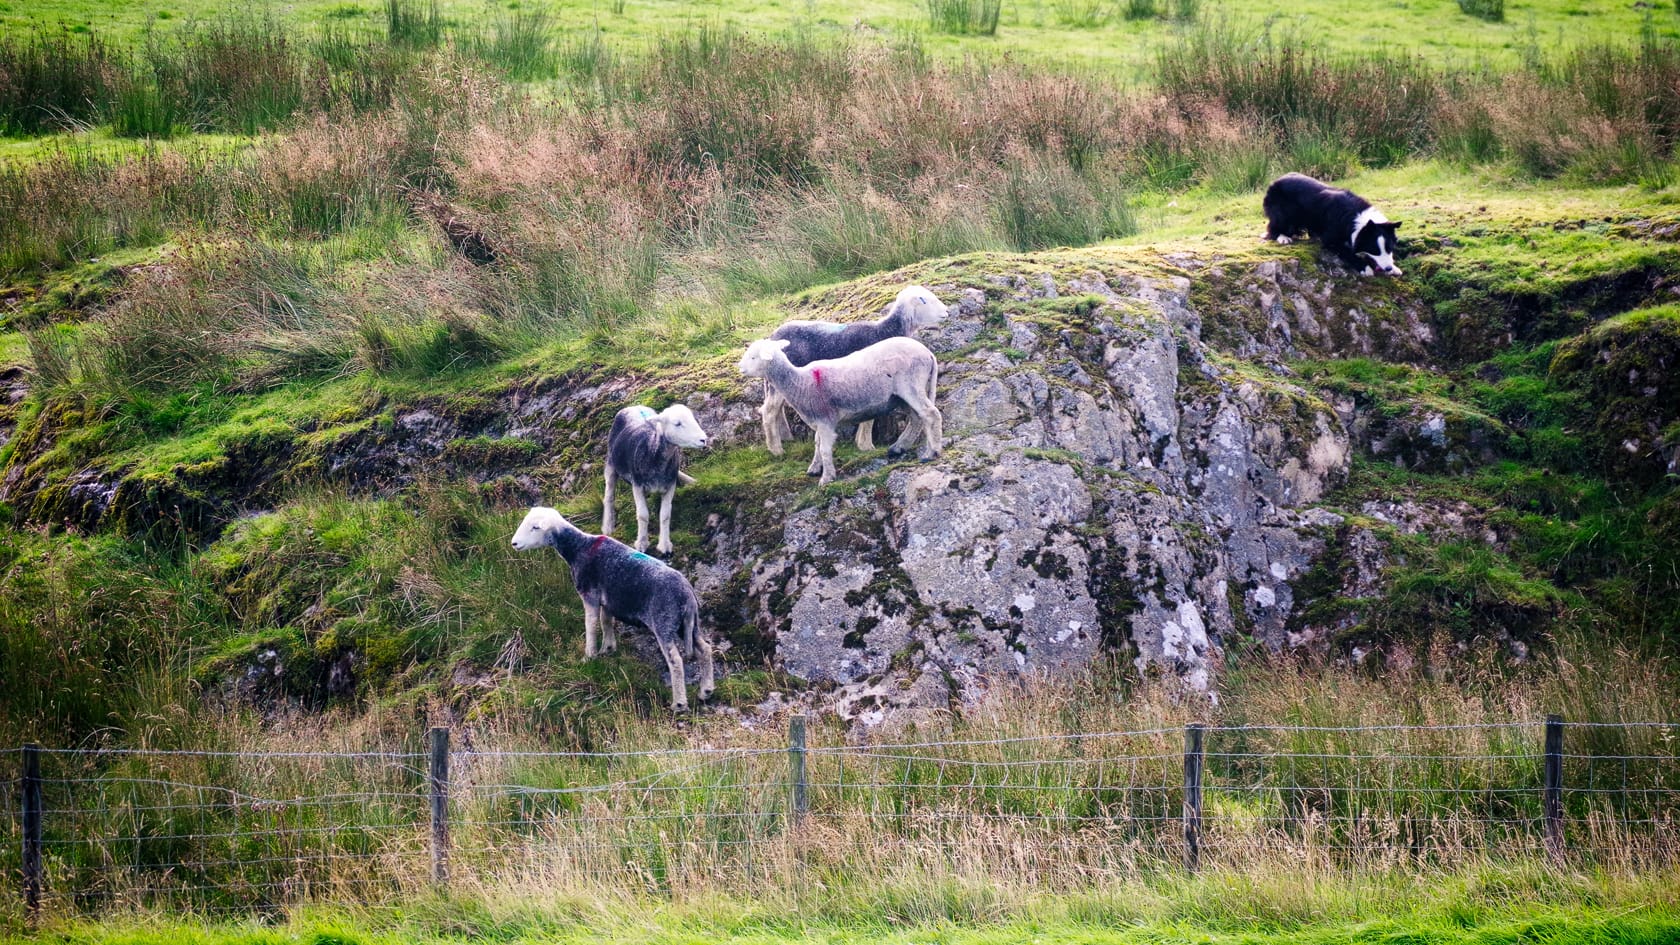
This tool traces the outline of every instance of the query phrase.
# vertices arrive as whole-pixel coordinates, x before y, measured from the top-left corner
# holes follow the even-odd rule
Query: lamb
[[[512,537],[512,546],[519,552],[546,545],[555,549],[568,563],[575,588],[583,600],[585,620],[585,658],[617,648],[616,619],[636,624],[652,632],[669,669],[674,713],[687,711],[687,693],[683,652],[692,660],[697,650],[702,661],[698,698],[704,702],[715,690],[712,643],[699,629],[699,604],[692,586],[680,572],[606,535],[591,535],[576,528],[551,507],[532,507]]]
[[[884,317],[874,322],[844,324],[810,321],[789,321],[770,335],[772,340],[787,340],[786,356],[794,366],[805,366],[812,361],[840,358],[892,337],[914,337],[918,329],[936,326],[944,320],[949,311],[929,289],[913,284],[901,291]],[[791,436],[784,410],[785,400],[767,383],[761,413],[768,450],[777,457],[783,454],[782,440]],[[858,423],[855,442],[859,450],[873,450],[872,420]]]
[[[679,471],[680,448],[706,447],[709,439],[688,407],[678,404],[658,413],[645,406],[626,407],[617,413],[608,438],[602,532],[611,536],[615,526],[614,496],[616,479],[622,478],[631,485],[637,516],[636,550],[646,551],[649,514],[646,499],[647,491],[663,492],[660,514],[660,534],[656,548],[662,555],[671,553],[670,522],[675,489],[679,483],[693,483],[693,479]]]
[[[905,405],[915,414],[887,455],[901,456],[919,435],[924,438],[919,457],[929,460],[941,452],[942,416],[935,404],[938,368],[934,355],[915,339],[892,337],[843,358],[814,361],[803,367],[794,367],[784,351],[791,343],[785,339],[761,339],[750,344],[738,367],[744,375],[764,378],[816,432],[816,449],[808,474],[821,474],[821,484],[832,482],[835,473],[833,450],[839,424],[871,419]]]

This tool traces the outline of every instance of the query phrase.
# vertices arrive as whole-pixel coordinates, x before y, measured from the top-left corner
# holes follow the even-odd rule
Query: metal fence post
[[[430,730],[430,766],[429,770],[432,871],[434,883],[441,886],[448,884],[450,843],[448,812],[449,788],[449,728],[435,727]]]
[[[38,921],[43,887],[43,815],[42,782],[40,768],[40,745],[31,742],[22,748],[21,808],[23,836],[22,841],[22,866],[24,899],[27,915],[31,925]]]
[[[808,810],[808,781],[806,769],[807,719],[804,714],[793,714],[789,721],[789,752],[791,799],[791,818],[796,822],[803,819]]]
[[[1202,808],[1202,788],[1204,757],[1204,726],[1200,723],[1190,723],[1185,728],[1183,814],[1185,868],[1192,873],[1199,869]]]
[[[1564,721],[1561,715],[1552,714],[1546,717],[1544,742],[1543,795],[1544,836],[1548,852],[1553,860],[1561,863],[1564,857],[1564,838],[1562,802],[1561,798],[1563,766],[1563,733]]]

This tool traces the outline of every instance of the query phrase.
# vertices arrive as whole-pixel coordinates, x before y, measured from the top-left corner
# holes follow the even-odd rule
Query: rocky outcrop
[[[981,285],[934,285],[948,299],[957,295],[956,317],[927,340],[942,356],[941,401],[949,441],[938,461],[882,467],[871,461],[819,501],[772,500],[784,514],[714,529],[698,584],[712,612],[745,607],[744,620],[773,635],[776,665],[821,690],[837,711],[868,724],[912,709],[940,709],[972,701],[996,683],[1089,663],[1110,648],[1126,650],[1142,672],[1177,678],[1187,689],[1215,693],[1222,649],[1240,637],[1275,649],[1291,645],[1290,616],[1298,608],[1292,582],[1307,571],[1342,516],[1318,505],[1347,475],[1351,454],[1349,428],[1332,404],[1302,384],[1284,367],[1258,368],[1208,344],[1188,276],[1169,270],[1150,275],[1094,270],[984,279]]]

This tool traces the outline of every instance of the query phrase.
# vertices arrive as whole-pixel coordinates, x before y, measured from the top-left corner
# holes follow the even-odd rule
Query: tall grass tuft
[[[1126,19],[1131,20],[1153,19],[1159,15],[1159,9],[1157,5],[1157,0],[1125,0],[1124,15]]]
[[[1504,0],[1458,0],[1458,5],[1462,12],[1473,17],[1489,22],[1504,22]]]
[[[1056,21],[1064,26],[1080,29],[1090,29],[1102,26],[1109,20],[1114,10],[1114,0],[1057,0],[1055,7]]]
[[[162,89],[149,75],[142,73],[130,73],[121,80],[112,95],[112,100],[104,117],[110,122],[112,133],[119,137],[169,139],[182,128],[186,117],[181,108],[179,100]]]
[[[555,25],[548,11],[522,8],[500,17],[482,31],[459,36],[457,41],[468,54],[497,69],[515,81],[527,81],[554,78],[560,66],[561,57],[556,48]]]
[[[1062,246],[1076,246],[1131,234],[1137,227],[1118,187],[1091,173],[1081,173],[1055,158],[1029,156],[1007,169],[1005,182],[993,199],[994,211],[1009,245],[1016,250],[1027,251]]]
[[[443,38],[444,21],[437,0],[411,0],[385,0],[384,7],[387,40],[391,45],[414,49],[426,49],[438,46]]]
[[[1437,73],[1417,58],[1386,52],[1373,52],[1354,57],[1334,57],[1294,35],[1253,39],[1228,23],[1198,26],[1161,51],[1154,70],[1162,93],[1179,102],[1216,101],[1237,115],[1265,124],[1289,147],[1296,141],[1345,142],[1361,160],[1374,165],[1390,165],[1428,148],[1433,140],[1434,118],[1440,98]]]
[[[1002,0],[927,0],[930,27],[937,32],[958,35],[996,35],[1002,10]]]
[[[92,34],[78,35],[65,30],[56,33],[36,32],[25,37],[14,35],[0,36],[0,135],[31,135],[77,127],[97,120],[103,104],[110,98],[112,78],[126,71],[127,58]]]

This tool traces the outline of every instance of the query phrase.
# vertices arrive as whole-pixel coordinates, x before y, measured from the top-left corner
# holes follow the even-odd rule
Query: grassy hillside
[[[581,664],[574,652],[580,617],[575,600],[550,590],[565,580],[557,561],[513,555],[504,544],[523,507],[538,496],[590,521],[598,514],[599,475],[579,472],[614,404],[728,390],[738,347],[785,317],[779,305],[753,303],[628,317],[629,331],[562,323],[509,341],[479,320],[423,322],[397,337],[389,366],[366,365],[367,328],[354,339],[347,368],[277,380],[263,358],[294,356],[272,342],[255,345],[199,382],[100,387],[108,335],[140,312],[34,330],[18,355],[59,351],[67,366],[16,408],[20,432],[6,448],[18,491],[4,580],[7,660],[52,683],[7,692],[12,737],[49,737],[101,729],[118,738],[195,738],[188,732],[144,734],[193,684],[215,686],[258,650],[278,648],[294,671],[282,690],[261,696],[313,706],[392,698],[455,703],[450,668],[492,665],[513,633],[524,641],[527,672],[494,698],[575,727],[621,700],[657,705],[653,670],[631,657]],[[1672,243],[1642,236],[1672,228],[1680,215],[1668,191],[1518,183],[1504,174],[1415,165],[1353,179],[1413,229],[1407,279],[1371,289],[1429,301],[1451,343],[1449,365],[1436,370],[1361,360],[1303,361],[1294,370],[1374,412],[1404,415],[1422,404],[1490,434],[1490,453],[1472,469],[1398,469],[1379,459],[1362,460],[1341,501],[1353,512],[1367,499],[1448,494],[1471,503],[1514,540],[1509,551],[1458,562],[1453,548],[1413,548],[1394,599],[1372,611],[1369,633],[1481,632],[1490,620],[1533,620],[1535,599],[1554,632],[1604,633],[1665,649],[1676,631],[1673,494],[1649,459],[1627,465],[1625,424],[1673,423],[1671,401],[1615,388],[1616,374],[1587,354],[1628,333],[1635,357],[1662,357],[1672,310],[1656,306],[1680,260]],[[1232,265],[1313,255],[1257,244],[1253,196],[1181,196],[1139,211],[1153,231],[1104,247],[1026,255],[984,254],[934,261],[793,300],[822,312],[832,299],[885,299],[905,280],[985,286],[987,274],[1115,260],[1157,267],[1190,253]],[[369,488],[345,462],[368,452],[412,409],[470,421],[511,397],[586,387],[610,378],[629,379],[553,452],[516,437],[453,440],[400,492]],[[696,459],[698,483],[678,506],[679,560],[695,554],[707,515],[743,490],[804,492],[804,446],[775,461],[749,442]],[[739,628],[736,676],[724,697],[752,702],[769,686],[750,628]],[[364,660],[355,692],[326,692],[327,667],[352,650]],[[101,510],[87,504],[87,470],[115,491]],[[476,362],[453,363],[471,343],[483,346]],[[156,684],[122,685],[141,667]],[[1599,322],[1606,310],[1641,312]]]

